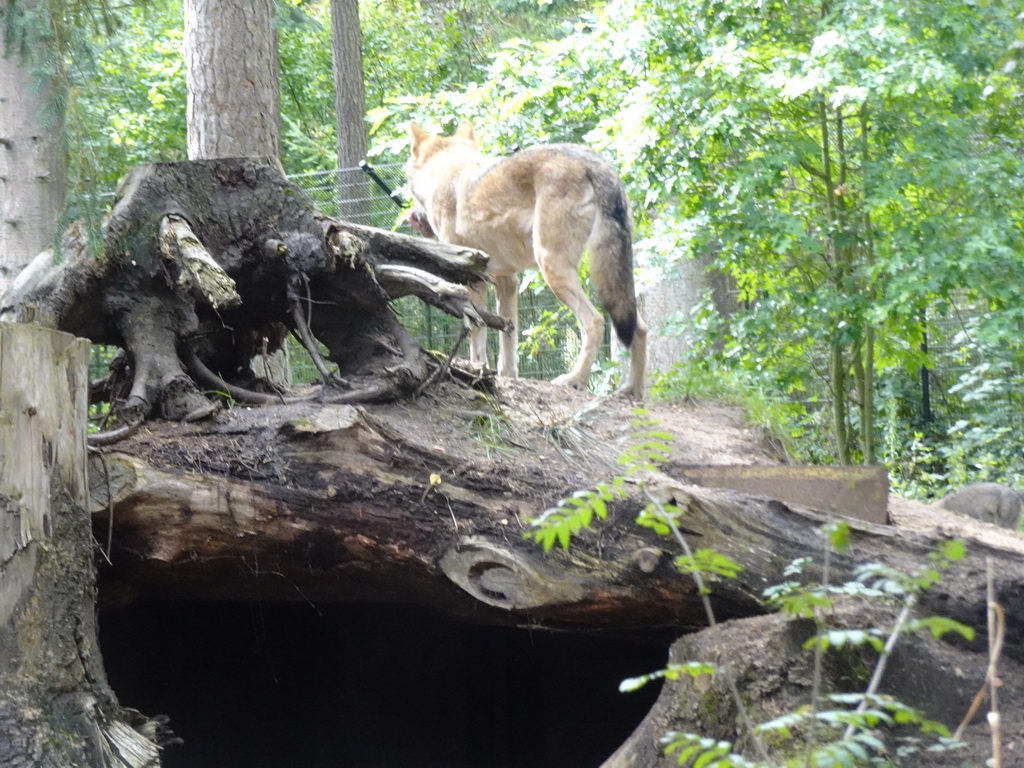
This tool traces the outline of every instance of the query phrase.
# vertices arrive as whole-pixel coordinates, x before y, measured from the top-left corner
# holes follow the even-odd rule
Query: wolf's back
[[[632,345],[637,325],[637,309],[633,273],[632,224],[626,192],[616,170],[602,161],[591,166],[590,175],[599,206],[599,216],[588,243],[591,279],[598,297],[611,319],[619,339],[628,347]]]

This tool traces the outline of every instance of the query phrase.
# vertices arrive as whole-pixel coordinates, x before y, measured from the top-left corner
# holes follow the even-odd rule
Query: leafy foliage
[[[810,556],[797,559],[783,570],[789,580],[764,590],[768,604],[793,617],[813,620],[817,631],[802,647],[815,653],[817,670],[822,656],[828,652],[869,650],[877,655],[874,671],[864,693],[834,693],[827,696],[834,708],[819,708],[819,682],[816,675],[810,704],[755,727],[751,725],[727,661],[674,663],[654,672],[625,680],[619,685],[622,692],[632,692],[656,680],[713,675],[723,675],[761,760],[755,763],[733,751],[733,744],[690,733],[668,733],[662,739],[666,754],[675,756],[679,765],[732,767],[784,765],[829,767],[886,764],[889,747],[880,735],[883,728],[911,726],[924,736],[938,735],[941,740],[930,744],[929,750],[957,748],[947,728],[894,698],[876,692],[895,642],[907,634],[927,630],[935,639],[954,631],[970,642],[975,636],[972,628],[947,617],[912,617],[920,593],[939,583],[942,573],[965,556],[965,544],[956,540],[942,542],[920,567],[907,574],[882,563],[865,563],[854,568],[854,579],[842,585],[829,584],[829,554],[848,550],[853,530],[847,521],[833,521],[822,527],[827,546],[822,581],[803,585],[798,580],[814,562]],[[608,518],[608,502],[627,496],[627,476],[645,494],[648,474],[668,459],[671,435],[660,431],[646,412],[638,409],[633,425],[635,433],[618,460],[624,473],[592,490],[580,490],[531,522],[527,534],[549,551],[556,541],[567,550],[572,538],[598,520]],[[712,626],[715,620],[709,599],[709,578],[735,579],[743,566],[710,549],[691,549],[675,522],[681,511],[647,494],[649,500],[636,522],[677,539],[684,552],[675,559],[676,568],[694,578]],[[891,629],[828,626],[837,596],[899,603],[900,610]],[[806,747],[797,758],[773,764],[759,735],[771,733],[792,742],[798,735],[810,734]],[[922,747],[920,742],[902,742],[901,755],[917,755]]]
[[[623,680],[619,688],[621,692],[630,692],[638,690],[648,683],[658,679],[677,680],[685,676],[696,677],[703,675],[713,675],[716,671],[715,665],[705,662],[688,662],[683,664],[670,664],[663,669],[649,674]]]
[[[609,483],[600,483],[592,490],[577,491],[567,498],[560,500],[558,504],[530,521],[530,534],[548,552],[557,541],[564,549],[568,549],[572,537],[585,528],[589,528],[594,519],[606,519],[608,514],[607,503],[628,495],[623,478],[618,477]]]
[[[667,459],[670,453],[669,442],[674,439],[670,433],[655,429],[657,424],[644,409],[637,409],[632,424],[634,430],[629,444],[618,458],[618,464],[624,468],[624,473],[616,476],[609,482],[597,484],[593,489],[580,490],[530,521],[527,536],[542,544],[546,552],[557,542],[567,550],[572,537],[589,526],[596,519],[606,519],[608,515],[608,503],[629,496],[627,480],[649,471]],[[649,506],[641,515],[641,524],[664,525],[652,516],[652,510]]]
[[[509,41],[493,59],[485,81],[420,100],[388,104],[380,126],[414,117],[446,123],[455,112],[499,129],[482,132],[496,151],[533,141],[584,140],[614,155],[630,183],[643,237],[637,248],[652,280],[691,255],[714,254],[714,265],[732,278],[741,306],[725,323],[705,309],[686,367],[737,371],[763,393],[790,398],[805,433],[815,434],[812,458],[873,461],[879,448],[886,457],[901,455],[913,434],[877,420],[912,418],[878,404],[877,394],[914,375],[931,360],[921,347],[932,320],[968,298],[981,308],[971,342],[983,359],[999,358],[1006,372],[1024,367],[1019,335],[1021,304],[1013,299],[1020,280],[1021,216],[1013,202],[1021,191],[1020,126],[1005,118],[1020,98],[1018,70],[1006,64],[1020,27],[1013,4],[810,2],[789,3],[623,0],[603,8],[568,35],[537,46]],[[1015,379],[978,366],[952,392],[968,394],[981,419],[974,443],[980,450],[997,451],[1007,421],[997,407],[1014,387]],[[1001,450],[994,466],[1022,460]],[[1007,275],[997,286],[984,276]]]

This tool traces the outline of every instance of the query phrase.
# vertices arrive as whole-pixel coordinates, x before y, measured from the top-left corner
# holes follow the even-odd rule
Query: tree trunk
[[[274,3],[269,0],[188,0],[185,4],[185,49],[187,84],[187,131],[188,157],[194,161],[236,157],[263,157],[280,165],[280,90],[278,68],[277,36],[274,27]],[[287,387],[291,382],[288,346],[253,349],[249,366],[276,387]]]
[[[280,153],[280,101],[276,33],[274,29],[274,4],[269,0],[187,0],[185,7],[185,55],[187,71],[187,100],[188,154],[190,159],[211,159],[237,157],[266,157],[276,161]]]
[[[331,0],[332,41],[335,90],[338,169],[356,169],[366,157],[367,135],[365,120],[365,96],[358,0]],[[369,211],[368,181],[363,174],[344,174],[339,191],[339,219],[361,222],[367,219]]]
[[[14,40],[4,47],[0,59],[0,295],[8,284],[34,256],[52,245],[55,225],[63,209],[65,197],[65,169],[60,140],[61,132],[60,110],[50,86],[42,74],[44,58],[39,40],[26,40],[27,51],[19,50]],[[4,20],[4,14],[14,12],[9,1],[0,2],[0,21]],[[27,3],[31,8],[37,3]]]
[[[7,768],[82,767],[99,768],[159,766],[157,744],[129,725],[129,721],[143,729],[142,719],[120,709],[107,683],[97,643],[92,536],[88,521],[88,487],[86,472],[87,377],[88,341],[29,326],[1,325],[0,330],[0,401],[5,405],[0,424],[0,764]]]

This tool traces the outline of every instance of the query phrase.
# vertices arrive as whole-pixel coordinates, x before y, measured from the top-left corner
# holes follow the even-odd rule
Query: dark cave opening
[[[149,601],[100,613],[100,641],[109,680],[121,703],[150,715],[165,714],[184,745],[169,747],[163,754],[165,768],[402,768],[409,765],[419,768],[595,768],[611,755],[648,713],[657,695],[658,685],[627,694],[617,691],[620,680],[664,667],[668,646],[627,642],[589,635],[468,625],[409,606],[393,605],[277,603],[213,603]]]

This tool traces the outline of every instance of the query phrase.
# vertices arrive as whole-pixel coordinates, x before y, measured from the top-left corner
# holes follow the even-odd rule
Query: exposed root
[[[211,370],[202,362],[191,348],[184,348],[184,361],[194,379],[206,387],[225,393],[238,402],[261,405],[302,403],[317,399],[318,393],[302,396],[285,396],[258,392],[230,384]]]
[[[315,401],[333,404],[345,404],[379,402],[395,399],[403,390],[399,385],[382,381],[358,390],[339,391],[329,387],[322,387],[307,395],[297,396],[282,396],[257,392],[228,383],[208,368],[191,349],[184,349],[183,353],[185,364],[196,381],[210,388],[225,393],[239,402],[257,405],[290,404]],[[399,377],[401,372],[396,368],[392,373]]]
[[[94,448],[105,447],[116,443],[126,439],[135,434],[144,422],[143,418],[139,420],[124,424],[115,428],[87,435],[87,442],[88,446]]]
[[[464,285],[452,283],[436,275],[410,266],[386,264],[377,266],[376,276],[381,285],[392,299],[413,295],[455,317],[462,317],[476,326],[485,326],[501,331],[509,332],[513,327],[511,321],[473,305],[469,288]]]
[[[303,314],[299,298],[294,286],[289,286],[288,299],[291,315],[295,328],[294,333],[305,349],[322,378],[323,382],[341,386],[345,386],[345,382],[338,378],[327,366],[320,353],[314,338],[310,330],[308,320]],[[306,299],[308,306],[309,298],[308,289]]]
[[[453,359],[459,347],[465,339],[468,334],[470,327],[469,322],[464,322],[461,332],[445,362],[437,367],[431,374],[416,390],[415,395],[417,397],[421,396],[428,388],[432,386],[441,378],[442,374],[450,371]]]
[[[491,395],[497,395],[496,372],[492,369],[473,364],[466,360],[452,360],[449,367],[452,378],[473,388]]]
[[[187,291],[196,291],[215,309],[222,306],[230,306],[240,303],[241,299],[237,292],[235,282],[213,258],[192,230],[186,220],[178,215],[168,214],[160,222],[160,249],[165,259],[178,265],[178,284]]]
[[[328,389],[323,391],[322,402],[333,404],[347,404],[381,402],[395,399],[399,393],[395,386],[382,382],[359,390],[352,390],[345,392],[336,392],[332,394]]]
[[[220,404],[209,399],[199,391],[192,378],[182,372],[182,374],[164,378],[161,383],[161,410],[164,418],[177,421],[190,422],[199,421],[210,417],[220,409]]]

